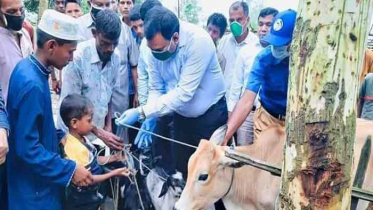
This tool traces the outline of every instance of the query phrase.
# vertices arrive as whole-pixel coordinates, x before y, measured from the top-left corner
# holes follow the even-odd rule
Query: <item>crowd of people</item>
[[[259,137],[262,131],[274,125],[285,127],[290,50],[297,13],[293,10],[280,11],[269,7],[261,10],[258,19],[250,18],[249,5],[244,1],[237,1],[230,6],[228,18],[217,12],[209,17],[205,28],[180,20],[173,12],[166,8],[157,0],[147,0],[141,5],[132,0],[88,0],[89,13],[83,14],[81,0],[54,0],[54,9],[45,10],[35,30],[25,19],[25,8],[22,0],[0,0],[0,194],[0,209],[20,210],[29,209],[97,209],[104,201],[100,183],[114,176],[127,176],[133,172],[125,168],[120,168],[105,174],[100,165],[124,159],[122,151],[126,143],[132,143],[137,150],[150,150],[152,159],[169,174],[179,171],[187,178],[188,160],[195,150],[151,135],[148,131],[197,147],[201,139],[209,139],[215,130],[227,123],[228,129],[222,145],[228,145],[234,135],[239,146],[253,144]],[[371,116],[373,112],[373,76],[368,74],[360,92],[362,116]],[[97,148],[91,143],[99,139],[115,152],[110,156],[97,156]],[[52,108],[51,89],[59,96],[57,116],[53,116]],[[142,128],[138,131],[130,129],[124,134],[120,128],[132,125]],[[250,25],[255,20],[259,26],[256,32],[250,30]],[[216,209],[223,209],[220,204],[216,204]]]

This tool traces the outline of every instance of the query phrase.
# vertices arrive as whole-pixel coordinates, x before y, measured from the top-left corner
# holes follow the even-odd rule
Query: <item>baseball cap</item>
[[[285,11],[284,11],[277,14],[274,20],[271,28],[270,33],[263,38],[263,41],[267,42],[271,45],[276,46],[284,46],[288,44],[292,41],[293,36],[293,32],[295,25],[296,19],[296,15],[297,15],[296,11],[290,9]]]
[[[48,9],[43,13],[42,17],[38,26],[39,29],[48,34],[56,38],[62,39],[63,40],[74,41],[78,41],[79,39],[78,30],[79,26],[77,20],[71,17],[61,13],[54,10]]]

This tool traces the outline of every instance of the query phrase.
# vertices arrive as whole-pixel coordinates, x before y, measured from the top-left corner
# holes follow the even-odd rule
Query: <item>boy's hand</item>
[[[116,169],[112,171],[113,176],[123,176],[128,177],[131,173],[131,171],[129,169],[125,168],[118,168],[120,169]]]

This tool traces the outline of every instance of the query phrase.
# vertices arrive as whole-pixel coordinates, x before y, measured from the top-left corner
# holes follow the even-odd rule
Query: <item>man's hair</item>
[[[97,14],[95,22],[95,26],[97,33],[101,33],[102,34],[107,38],[111,40],[115,40],[119,38],[120,37],[121,29],[121,21],[118,15],[118,14],[111,10],[107,9],[101,11]]]
[[[142,20],[145,20],[147,13],[149,10],[157,6],[163,6],[161,2],[157,0],[146,0],[141,6],[140,11],[140,15]]]
[[[75,3],[79,5],[81,8],[81,0],[65,0],[65,7],[66,7],[68,3]]]
[[[52,36],[38,28],[37,31],[37,47],[42,49],[45,43],[51,40],[55,40],[59,46],[66,44],[68,44],[76,42],[77,41],[65,40],[58,38]]]
[[[74,119],[74,118],[79,120],[83,117],[89,114],[92,112],[93,106],[92,102],[87,98],[83,96],[76,94],[72,94],[67,96],[63,99],[63,100],[60,107],[60,115],[65,125],[69,128],[70,128],[70,124],[72,119]]]
[[[237,1],[233,3],[230,7],[229,11],[234,10],[232,11],[236,11],[240,9],[241,8],[242,8],[244,13],[246,17],[249,17],[249,8],[248,4],[244,1]]]
[[[135,5],[130,11],[130,17],[129,15],[130,21],[136,21],[141,19],[140,12],[140,10],[141,6],[139,5]]]
[[[156,34],[159,33],[167,40],[171,40],[171,39],[175,32],[179,32],[179,21],[175,14],[171,11],[168,9],[164,7],[154,7],[153,9],[149,10],[149,11],[144,22],[145,22],[145,27],[144,25],[146,38],[149,40],[153,39]]]
[[[279,12],[277,9],[271,7],[267,7],[261,10],[259,15],[258,18],[258,20],[260,16],[261,17],[263,18],[270,15],[273,15],[274,18]]]
[[[214,25],[218,27],[220,32],[220,39],[223,36],[226,30],[227,26],[227,20],[225,16],[223,14],[219,13],[214,13],[208,17],[207,25]]]

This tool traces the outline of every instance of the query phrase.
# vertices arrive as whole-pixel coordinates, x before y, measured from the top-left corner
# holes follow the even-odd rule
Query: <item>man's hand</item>
[[[137,147],[138,148],[142,149],[147,147],[151,144],[152,140],[152,138],[151,134],[146,133],[140,130],[136,137],[134,143]],[[148,119],[142,124],[141,129],[144,130],[151,132],[153,132],[156,126],[156,122],[158,120],[155,118],[150,118],[152,119]]]
[[[93,183],[93,179],[92,175],[84,166],[77,164],[75,173],[74,173],[72,181],[75,185],[80,186],[87,186]]]
[[[6,130],[2,128],[0,128],[0,165],[4,163],[6,159],[6,155],[7,155],[9,148],[8,150],[8,145],[7,130]]]
[[[58,80],[54,79],[52,79],[52,86],[53,92],[54,90],[56,94],[60,94],[61,89],[60,82]]]
[[[93,134],[104,142],[106,145],[115,150],[122,150],[124,146],[124,145],[120,138],[112,133],[96,127],[94,127],[92,131]]]
[[[115,123],[118,125],[123,125],[127,124],[132,125],[139,120],[140,115],[140,111],[139,113],[138,108],[131,108],[133,109],[129,109],[123,113],[120,117],[115,120]]]

